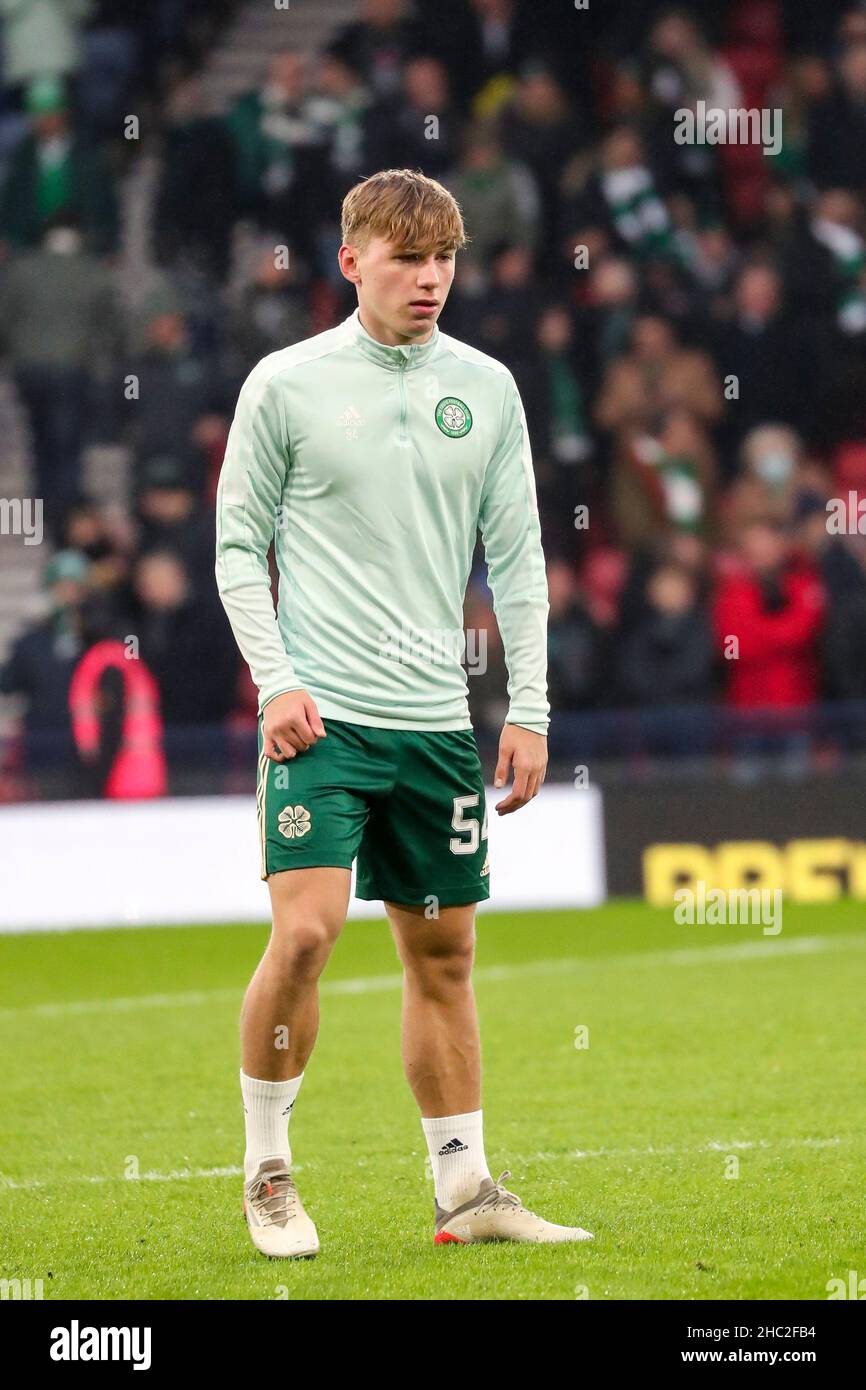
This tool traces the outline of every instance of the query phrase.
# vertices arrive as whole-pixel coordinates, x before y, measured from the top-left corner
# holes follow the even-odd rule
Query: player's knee
[[[471,977],[474,955],[474,940],[464,942],[427,952],[423,951],[407,953],[404,957],[404,965],[416,984],[428,994],[446,995],[467,982]]]
[[[340,928],[323,917],[308,916],[303,919],[275,928],[270,948],[275,955],[281,968],[288,974],[317,976],[323,970]]]

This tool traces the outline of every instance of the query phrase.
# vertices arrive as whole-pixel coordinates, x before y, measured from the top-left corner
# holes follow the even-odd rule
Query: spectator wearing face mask
[[[64,515],[59,528],[59,543],[62,549],[78,552],[89,562],[88,585],[94,599],[98,596],[102,599],[107,610],[112,612],[120,600],[127,573],[132,541],[131,527],[126,516],[108,518],[100,505],[89,497],[82,495],[74,500]]]
[[[742,474],[729,490],[724,510],[726,535],[731,543],[736,545],[748,525],[759,518],[769,518],[781,526],[790,526],[794,520],[798,497],[807,490],[822,491],[827,486],[820,469],[805,460],[801,438],[786,425],[766,424],[755,429],[745,438],[742,449]]]

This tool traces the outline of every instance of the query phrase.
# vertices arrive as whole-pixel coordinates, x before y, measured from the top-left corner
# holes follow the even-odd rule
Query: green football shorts
[[[490,897],[485,790],[473,730],[438,732],[391,730],[324,718],[327,737],[280,765],[264,756],[260,719],[257,805],[261,848],[261,877],[293,868],[332,866],[350,868],[357,856],[356,895],[360,898],[409,904],[445,906],[479,901]]]

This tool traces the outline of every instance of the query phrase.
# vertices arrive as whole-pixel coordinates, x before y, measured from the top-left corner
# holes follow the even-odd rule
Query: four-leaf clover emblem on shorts
[[[281,834],[288,838],[299,838],[306,834],[311,828],[311,819],[309,811],[301,805],[293,807],[289,806],[279,813],[278,820],[278,828]]]

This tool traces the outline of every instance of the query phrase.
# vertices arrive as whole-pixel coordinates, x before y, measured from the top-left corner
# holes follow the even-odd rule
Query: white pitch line
[[[181,1181],[240,1176],[244,1171],[243,1167],[235,1166],[173,1170],[167,1173],[148,1171],[140,1174],[135,1178],[118,1175],[81,1175],[62,1178],[59,1183],[92,1184],[150,1182],[160,1182],[164,1183]],[[0,1176],[0,1190],[21,1190],[58,1185],[58,1179],[47,1180],[33,1179],[13,1180]],[[293,1171],[300,1171],[301,1165],[293,1164]]]
[[[481,983],[506,982],[534,975],[554,975],[578,973],[593,968],[626,967],[630,969],[660,966],[687,966],[769,960],[866,946],[866,931],[828,937],[819,936],[786,938],[775,937],[716,946],[670,949],[605,956],[557,958],[480,967],[473,972],[475,981]],[[28,1018],[45,1018],[107,1013],[118,1013],[157,1008],[189,1008],[222,1003],[240,1003],[242,989],[220,989],[38,1004],[0,1009],[0,1023]],[[326,996],[352,996],[401,989],[404,976],[396,974],[365,976],[322,982],[319,992]]]
[[[650,1156],[683,1156],[689,1154],[730,1153],[734,1151],[808,1147],[813,1148],[831,1148],[849,1141],[838,1136],[826,1138],[794,1137],[775,1140],[733,1140],[728,1142],[708,1141],[702,1145],[684,1148],[651,1146],[644,1148],[628,1148],[573,1151],[566,1156],[572,1159],[645,1157]],[[551,1159],[557,1156],[538,1154],[538,1158]]]
[[[708,1141],[704,1144],[684,1147],[662,1146],[590,1150],[575,1150],[568,1152],[538,1152],[526,1155],[513,1155],[507,1160],[517,1168],[527,1168],[536,1163],[560,1163],[597,1158],[608,1159],[643,1158],[719,1154],[750,1150],[768,1151],[795,1148],[832,1148],[851,1141],[847,1138],[836,1136],[827,1138],[795,1137],[772,1140],[760,1139],[756,1140]],[[133,1178],[122,1175],[56,1175],[49,1180],[35,1179],[16,1180],[0,1176],[0,1190],[17,1191],[50,1186],[56,1188],[65,1184],[85,1185],[141,1182],[164,1183],[221,1178],[233,1178],[243,1175],[242,1166],[227,1165],[209,1168],[187,1168],[162,1173],[150,1170]],[[303,1165],[293,1163],[293,1172],[303,1172]],[[359,1166],[365,1165],[366,1160],[356,1160]]]
[[[222,989],[218,990],[169,993],[40,1004],[0,1009],[0,1021],[11,1019],[85,1015],[95,1013],[131,1012],[140,1009],[171,1007],[185,1008],[239,1000],[240,991],[236,989]]]

